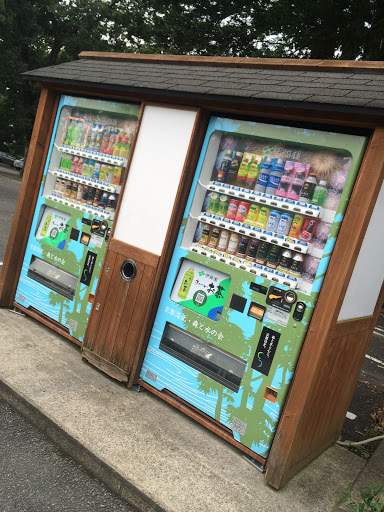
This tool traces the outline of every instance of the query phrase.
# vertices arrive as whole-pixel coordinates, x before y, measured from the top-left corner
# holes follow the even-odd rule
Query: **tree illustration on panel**
[[[217,400],[215,408],[215,418],[217,421],[221,421],[221,415],[222,411],[223,399],[225,399],[227,403],[234,403],[233,392],[224,387],[219,383],[203,374],[199,373],[197,379],[198,386],[198,390],[202,392],[207,396],[212,396],[217,395]]]

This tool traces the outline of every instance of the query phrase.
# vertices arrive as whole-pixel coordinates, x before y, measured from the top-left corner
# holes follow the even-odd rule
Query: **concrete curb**
[[[79,443],[79,442],[27,400],[11,388],[0,379],[0,397],[42,432],[65,453],[71,457],[80,464],[90,473],[104,483],[108,489],[115,493],[129,504],[140,512],[166,512],[165,509],[146,496],[135,486],[127,480],[122,478],[120,474]]]

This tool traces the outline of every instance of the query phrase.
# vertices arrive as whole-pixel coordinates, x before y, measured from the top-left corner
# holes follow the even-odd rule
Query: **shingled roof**
[[[70,84],[78,86],[118,90],[133,93],[146,93],[158,96],[179,96],[198,99],[222,100],[261,105],[303,107],[316,109],[342,111],[384,116],[384,63],[377,63],[346,61],[312,61],[281,59],[242,59],[198,57],[120,54],[112,54],[84,52],[80,56],[80,60],[43,68],[24,73],[25,78],[48,82]]]

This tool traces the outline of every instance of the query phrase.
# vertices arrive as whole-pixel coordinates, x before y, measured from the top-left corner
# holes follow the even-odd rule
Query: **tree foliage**
[[[0,0],[0,150],[8,150],[19,156],[23,154],[30,136],[38,93],[37,86],[23,80],[20,75],[24,71],[76,59],[79,52],[83,50],[249,57],[256,56],[330,59],[334,58],[349,59],[384,60],[384,2],[380,0],[267,0],[209,0],[203,1],[181,0]]]

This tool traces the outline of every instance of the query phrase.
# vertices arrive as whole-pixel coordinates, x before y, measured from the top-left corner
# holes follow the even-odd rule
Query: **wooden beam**
[[[197,66],[224,67],[230,67],[254,69],[280,69],[285,70],[308,71],[363,72],[383,73],[384,69],[384,62],[380,61],[331,60],[303,59],[273,58],[222,57],[182,55],[145,54],[84,51],[82,51],[79,55],[79,59],[96,60],[105,60],[123,62],[131,62],[180,65]]]
[[[48,150],[60,96],[54,91],[42,88],[33,130],[25,165],[24,172],[9,237],[5,256],[0,277],[0,307],[11,307],[14,298],[21,269],[34,211]]]
[[[374,207],[384,178],[384,126],[379,126],[374,132],[365,154],[325,278],[299,360],[294,377],[276,433],[266,468],[266,482],[279,489],[286,481],[337,440],[342,424],[340,420],[346,413],[375,321],[379,313],[379,308],[366,320],[352,321],[355,325],[336,327],[338,316],[351,275]],[[363,325],[365,330],[360,330]]]

